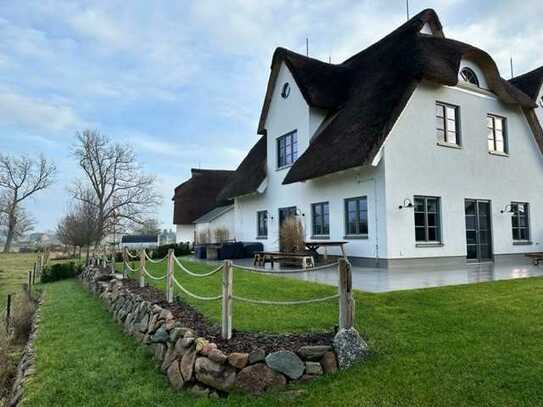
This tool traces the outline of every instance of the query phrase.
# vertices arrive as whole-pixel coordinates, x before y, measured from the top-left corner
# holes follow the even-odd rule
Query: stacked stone
[[[97,270],[87,270],[82,276],[88,283],[90,289],[102,298],[118,323],[122,324],[126,333],[135,337],[142,343],[150,346],[157,364],[166,375],[172,387],[177,390],[187,390],[197,395],[212,397],[223,396],[234,390],[257,394],[262,393],[270,389],[283,387],[292,382],[305,382],[324,374],[337,372],[338,366],[336,352],[332,346],[303,346],[296,352],[281,350],[267,354],[261,348],[249,353],[223,353],[216,345],[201,337],[188,327],[183,327],[174,317],[170,311],[148,301],[124,287],[122,281],[114,278],[109,280]],[[364,344],[362,352],[367,351]]]

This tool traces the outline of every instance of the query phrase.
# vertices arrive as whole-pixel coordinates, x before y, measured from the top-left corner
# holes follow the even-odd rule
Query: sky
[[[71,153],[77,131],[96,129],[116,142],[132,145],[145,171],[156,176],[163,202],[155,214],[164,227],[172,229],[172,198],[174,187],[189,178],[191,168],[214,168],[235,169],[257,139],[256,130],[270,69],[271,58],[276,47],[280,46],[305,54],[305,40],[309,37],[309,56],[337,64],[375,42],[406,21],[406,0],[325,0],[321,1],[259,0],[136,1],[59,1],[55,0],[17,1],[0,0],[0,153],[36,156],[42,154],[56,164],[58,171],[54,186],[36,195],[25,205],[36,221],[35,231],[52,230],[70,205],[69,185],[82,175]],[[447,36],[483,48],[494,58],[503,77],[510,78],[509,60],[513,58],[515,75],[543,65],[542,0],[475,0],[409,0],[411,16],[428,7],[436,9]]]

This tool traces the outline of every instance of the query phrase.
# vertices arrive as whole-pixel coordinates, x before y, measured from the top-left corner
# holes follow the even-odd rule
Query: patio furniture
[[[263,244],[260,242],[242,242],[244,250],[244,257],[249,258],[253,258],[256,252],[260,252],[264,250]]]
[[[348,243],[347,241],[333,241],[326,240],[322,241],[305,241],[304,244],[307,248],[317,256],[319,256],[318,249],[323,246],[324,250],[324,259],[326,262],[328,258],[327,247],[339,247],[341,251],[344,258],[347,258],[346,253],[345,255],[344,245]]]
[[[273,268],[275,262],[280,262],[281,264],[294,265],[301,265],[303,269],[315,266],[315,262],[313,257],[311,253],[294,253],[272,252],[261,252],[255,252],[254,257],[254,265],[256,266],[265,267],[266,263],[270,263],[272,268]]]
[[[539,265],[540,261],[543,261],[543,252],[538,252],[534,253],[526,253],[525,256],[531,258],[533,262],[534,265]]]

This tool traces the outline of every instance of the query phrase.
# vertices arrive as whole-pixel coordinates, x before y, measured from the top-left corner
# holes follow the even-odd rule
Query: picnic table
[[[534,253],[526,253],[525,256],[531,258],[533,262],[534,265],[539,265],[540,261],[543,261],[543,252],[538,252]]]
[[[312,253],[308,252],[299,253],[271,252],[260,251],[254,253],[254,266],[260,266],[265,267],[265,263],[270,263],[272,268],[273,268],[275,262],[277,261],[283,263],[299,264],[301,263],[303,268],[309,268],[315,266],[315,262]]]
[[[305,241],[304,244],[311,252],[315,253],[315,255],[320,256],[317,250],[321,247],[325,248],[324,249],[324,258],[326,261],[328,257],[327,248],[330,247],[339,247],[344,258],[347,258],[344,249],[344,245],[348,243],[347,241],[338,241],[322,240],[320,241]]]

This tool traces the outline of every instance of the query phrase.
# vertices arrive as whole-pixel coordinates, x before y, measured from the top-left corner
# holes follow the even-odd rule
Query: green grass
[[[311,406],[379,405],[388,406],[536,406],[543,405],[543,286],[542,277],[518,280],[378,294],[355,293],[357,325],[374,353],[370,360],[338,374],[325,377],[291,391],[252,398],[234,394],[220,404],[236,406],[262,406],[266,405]],[[93,298],[73,281],[48,284],[37,346],[38,374],[31,386],[29,406],[60,405],[190,405],[211,403],[169,390],[143,347],[122,334],[98,299]],[[254,310],[234,317],[239,327],[260,326],[270,331],[297,328],[319,329],[335,323],[337,310],[330,305],[317,311],[307,306],[281,308],[281,312],[265,307],[268,312]],[[325,287],[300,281],[238,272],[236,288],[267,298],[296,298],[302,295],[311,297],[329,293]],[[207,315],[216,320],[218,315],[215,307],[196,305]],[[202,283],[187,283],[188,287],[202,294],[209,294]],[[283,322],[292,318],[296,323]]]
[[[7,253],[9,254],[0,253],[0,309],[4,309],[6,305],[6,299],[8,294],[14,294],[19,292],[24,284],[28,281],[28,271],[32,270],[33,265],[37,258],[37,253],[27,253],[23,254],[15,253]]]

